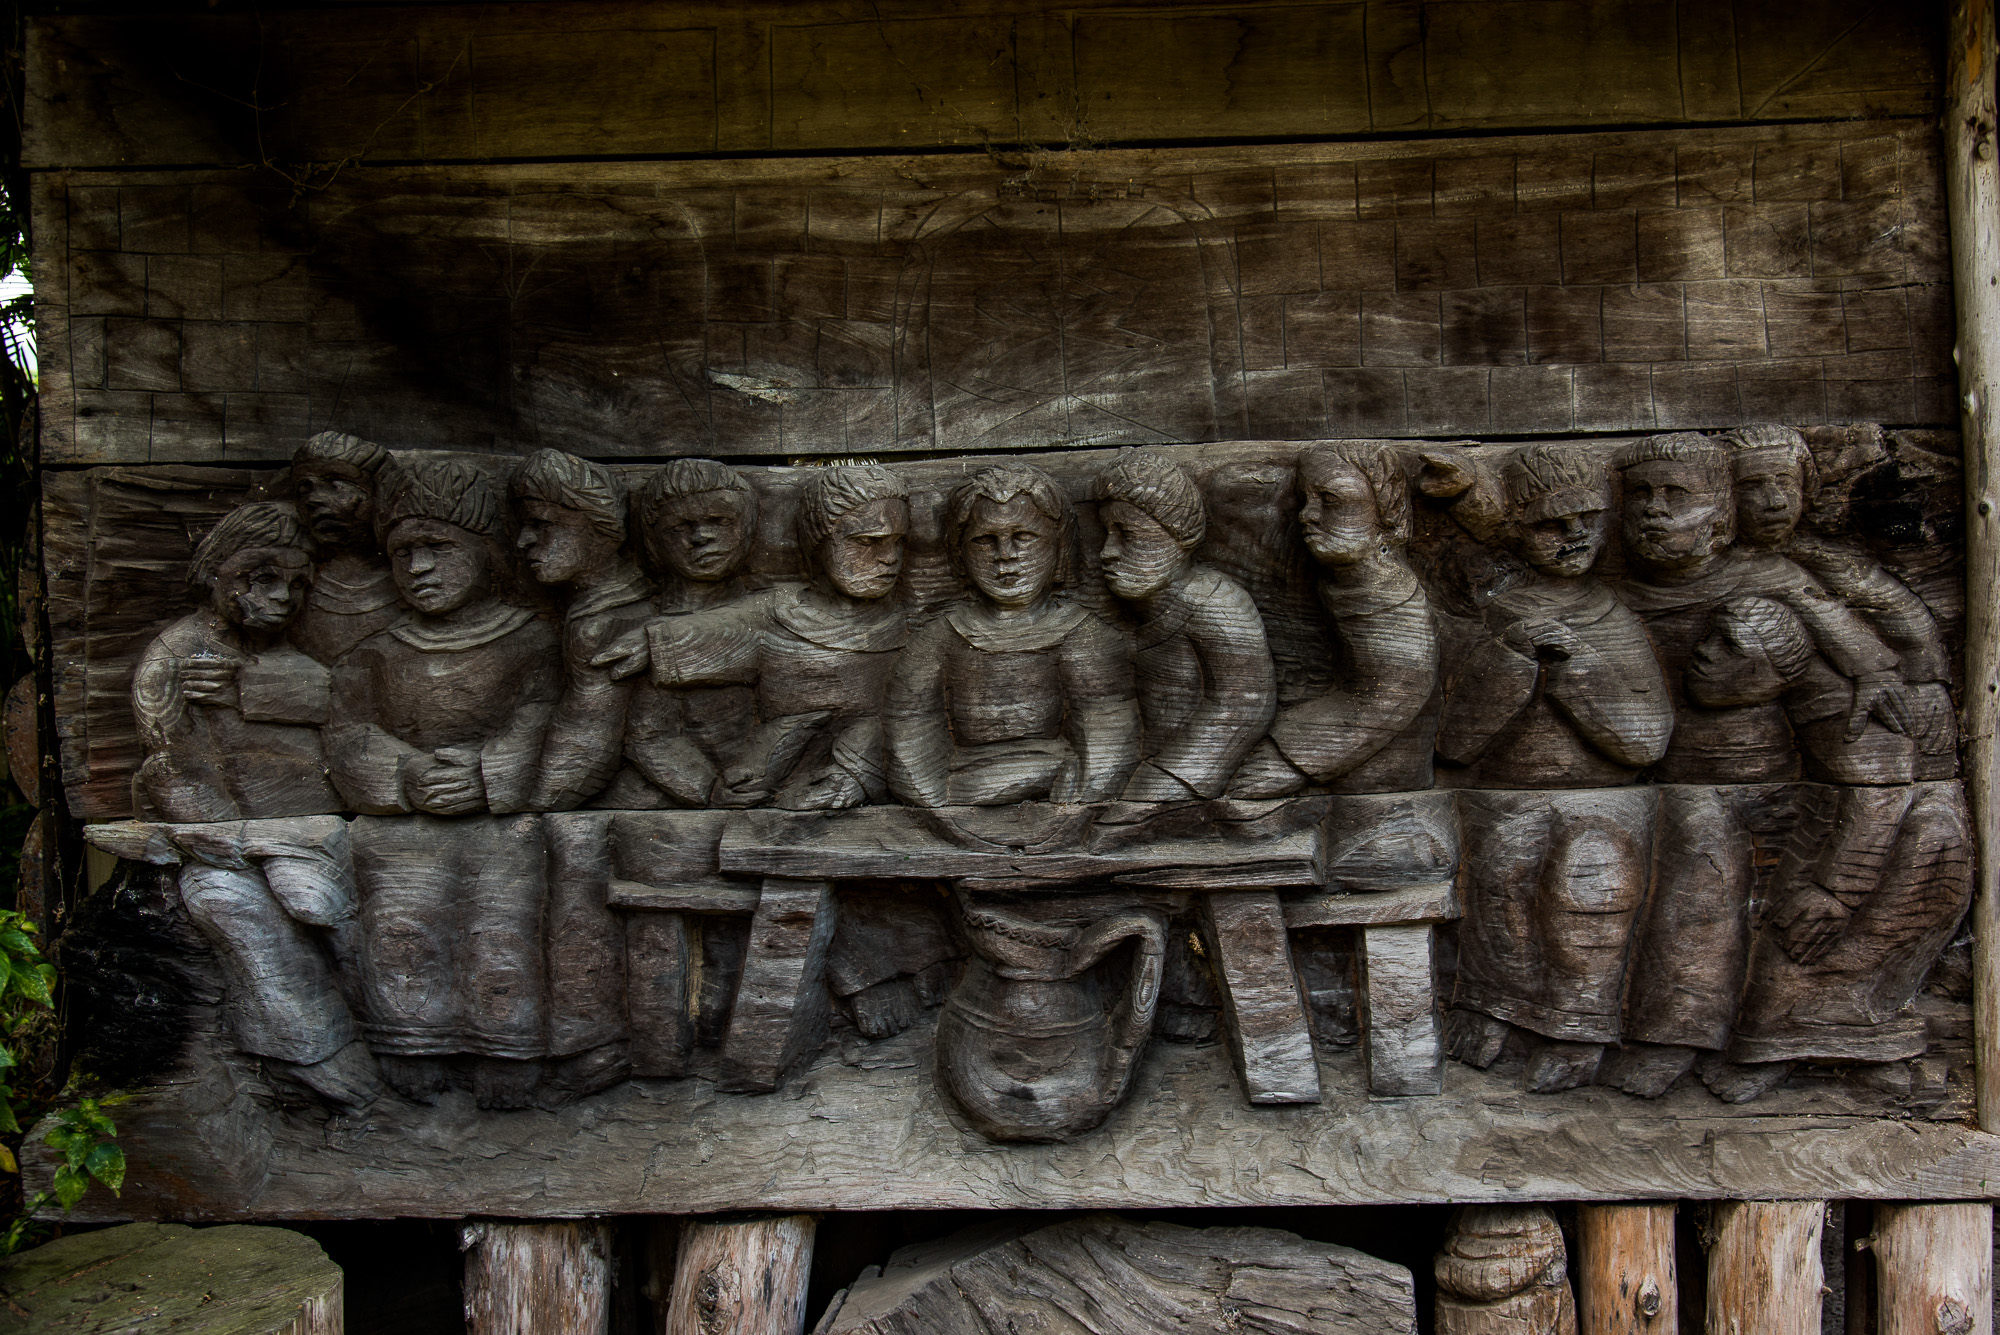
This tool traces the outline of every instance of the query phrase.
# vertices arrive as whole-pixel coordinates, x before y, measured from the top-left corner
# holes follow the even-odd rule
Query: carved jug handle
[[[1073,977],[1097,962],[1129,938],[1136,946],[1131,972],[1123,995],[1109,1018],[1098,1090],[1108,1107],[1123,1099],[1134,1060],[1151,1035],[1162,978],[1167,925],[1164,916],[1154,909],[1134,909],[1101,919],[1083,930],[1070,952],[1068,965]]]

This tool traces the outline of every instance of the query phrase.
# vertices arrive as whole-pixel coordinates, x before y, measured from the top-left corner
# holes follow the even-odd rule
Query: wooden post
[[[1440,1095],[1443,1088],[1443,1054],[1436,993],[1433,924],[1426,923],[1368,926],[1359,927],[1360,1002],[1364,1060],[1371,1094],[1382,1096]]]
[[[1990,1203],[1879,1205],[1875,1213],[1875,1229],[1869,1241],[1877,1266],[1877,1335],[1993,1335],[1993,1221]]]
[[[1679,1313],[1674,1230],[1674,1204],[1579,1205],[1577,1223],[1579,1266],[1578,1300],[1581,1335],[1679,1335]]]
[[[766,1093],[776,1089],[792,1066],[816,1050],[825,1031],[830,1004],[825,984],[825,958],[834,930],[835,914],[831,882],[766,876],[756,907],[722,1056],[716,1088],[721,1092]]]
[[[1707,1335],[1820,1335],[1823,1278],[1819,1243],[1826,1208],[1823,1201],[1721,1202],[1714,1207],[1714,1239],[1709,1250],[1706,1325]]]
[[[1276,890],[1214,892],[1205,897],[1208,933],[1222,995],[1225,1032],[1248,1100],[1252,1104],[1318,1103],[1322,1095],[1309,1015],[1292,960],[1285,917]]]
[[[466,1251],[464,1302],[469,1335],[605,1335],[610,1326],[611,1256],[611,1225],[594,1221],[522,1223],[476,1223],[465,1226],[460,1243]]]
[[[1964,772],[1975,835],[1977,891],[1973,911],[1977,1110],[1981,1130],[2000,1132],[2000,893],[2000,785],[2000,758],[1995,752],[1996,724],[2000,724],[2000,437],[1996,437],[1995,404],[2000,398],[2000,207],[2000,156],[1996,151],[1994,0],[1953,0],[1947,40],[1947,79],[1944,121],[1947,210],[1951,239],[1967,513],[1966,681],[1964,692]]]
[[[802,1335],[816,1219],[811,1214],[728,1220],[687,1221],[682,1227],[664,1335]]]

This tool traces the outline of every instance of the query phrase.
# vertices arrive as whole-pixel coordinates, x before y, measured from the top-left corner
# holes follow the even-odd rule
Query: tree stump
[[[809,1214],[730,1220],[689,1221],[682,1228],[665,1328],[666,1335],[798,1335],[802,1330],[816,1219]]]
[[[1567,1254],[1559,1227],[1546,1205],[1480,1205],[1461,1207],[1454,1216],[1445,1245],[1433,1261],[1438,1286],[1435,1310],[1438,1335],[1577,1335],[1577,1315],[1566,1271]]]
[[[0,1332],[45,1335],[114,1335],[135,1329],[174,1330],[179,1335],[340,1335],[343,1331],[342,1272],[310,1237],[280,1228],[234,1225],[198,1229],[179,1224],[133,1223],[101,1231],[65,1237],[0,1262]]]
[[[465,1310],[469,1335],[603,1335],[609,1328],[611,1277],[611,1226],[596,1221],[549,1223],[478,1223],[465,1226],[461,1241],[466,1251]]]

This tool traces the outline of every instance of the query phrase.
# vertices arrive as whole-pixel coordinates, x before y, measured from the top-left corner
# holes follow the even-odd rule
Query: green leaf
[[[89,1174],[115,1194],[121,1190],[127,1166],[123,1152],[117,1145],[101,1143],[91,1149],[85,1160],[85,1167]]]
[[[0,1172],[11,1174],[18,1174],[20,1170],[13,1152],[4,1145],[0,1145]]]
[[[68,1210],[81,1200],[88,1190],[89,1178],[82,1170],[67,1166],[59,1166],[55,1172],[53,1180],[54,1191],[58,1202],[64,1210]]]
[[[25,969],[17,965],[11,966],[12,979],[16,987],[32,1001],[45,1005],[51,1004],[51,990],[54,980],[53,966],[42,964]]]
[[[0,1099],[0,1133],[19,1134],[21,1129],[18,1123],[16,1114],[10,1099]],[[19,1171],[13,1168],[6,1171]]]

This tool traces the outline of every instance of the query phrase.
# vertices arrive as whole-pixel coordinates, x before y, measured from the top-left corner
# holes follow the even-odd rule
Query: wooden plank
[[[1324,926],[1390,925],[1452,920],[1461,915],[1454,882],[1442,882],[1371,893],[1321,893],[1287,899],[1282,906],[1287,929]]]
[[[1578,1282],[1577,1293],[1580,1335],[1676,1335],[1679,1330],[1679,1298],[1674,1245],[1675,1204],[1579,1204],[1577,1218]]]
[[[1708,1263],[1707,1330],[1726,1335],[1820,1335],[1823,1279],[1820,1242],[1826,1206],[1822,1200],[1748,1201],[1726,1202],[1715,1207]]]
[[[718,880],[712,883],[658,886],[613,878],[609,883],[608,903],[615,908],[675,913],[685,912],[747,914],[754,913],[759,903],[759,891],[755,886]]]
[[[1434,929],[1430,922],[1410,925],[1373,925],[1360,928],[1358,1001],[1370,1093],[1383,1096],[1435,1095],[1442,1090],[1444,1057],[1440,1034],[1434,956]]]
[[[752,923],[747,950],[723,1048],[718,1090],[739,1093],[765,1093],[776,1089],[791,1068],[819,1047],[828,1019],[829,1001],[825,983],[825,960],[835,923],[832,887],[828,881],[766,877]]]
[[[1204,895],[1205,924],[1223,1004],[1224,1027],[1246,1096],[1251,1104],[1309,1104],[1320,1102],[1321,1090],[1310,1021],[1290,953],[1286,919],[1275,891],[1239,891]]]
[[[733,1221],[695,1221],[682,1225],[664,1331],[668,1335],[799,1335],[803,1328],[816,1222],[812,1215],[785,1215]]]
[[[1992,1335],[1994,1328],[1993,1259],[1993,1214],[1990,1202],[1953,1204],[1888,1204],[1876,1207],[1870,1246],[1877,1264],[1877,1335]]]
[[[466,1252],[464,1285],[466,1326],[470,1335],[607,1335],[610,1323],[612,1276],[612,1229],[609,1224],[585,1222],[481,1223],[465,1225],[461,1244]]]

